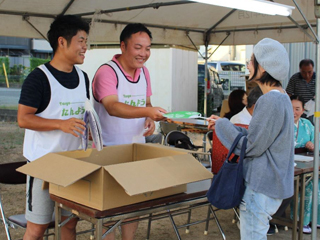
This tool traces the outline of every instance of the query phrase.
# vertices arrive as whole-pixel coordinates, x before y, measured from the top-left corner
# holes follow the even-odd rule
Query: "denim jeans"
[[[254,191],[247,186],[241,203],[239,207],[240,209],[240,234],[242,240],[267,240],[267,232],[269,228],[269,222],[272,218],[271,216],[275,213],[282,203],[282,199],[275,199]]]

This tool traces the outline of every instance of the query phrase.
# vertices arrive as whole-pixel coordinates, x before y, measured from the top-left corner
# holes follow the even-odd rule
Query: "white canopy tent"
[[[91,46],[119,44],[119,36],[125,25],[130,22],[139,22],[145,24],[151,31],[153,35],[153,44],[174,45],[196,48],[200,45],[224,45],[254,44],[266,37],[271,37],[283,43],[294,42],[316,41],[312,32],[316,25],[316,19],[314,15],[314,0],[274,0],[281,4],[296,6],[291,16],[287,17],[266,15],[210,5],[180,0],[165,0],[161,1],[153,0],[137,0],[133,1],[127,0],[108,1],[104,0],[58,0],[54,1],[44,0],[12,0],[8,1],[2,0],[0,4],[0,34],[6,36],[37,38],[45,38],[51,22],[58,14],[77,14],[91,23],[89,41]],[[204,95],[204,112],[206,113],[206,100],[208,96]],[[304,13],[306,19],[301,15],[300,11]],[[208,56],[203,56],[206,61]]]
[[[73,14],[78,15],[86,19],[91,23],[90,40],[90,45],[119,44],[119,35],[126,24],[132,22],[139,22],[145,24],[151,31],[153,35],[153,44],[159,44],[176,45],[188,47],[197,47],[201,45],[229,45],[254,44],[266,37],[270,37],[283,43],[312,41],[318,43],[318,38],[314,31],[319,23],[315,16],[320,10],[314,4],[319,4],[320,0],[273,0],[275,2],[296,7],[290,17],[271,16],[232,9],[179,0],[163,0],[159,2],[155,0],[118,0],[114,1],[98,0],[22,0],[1,0],[0,5],[0,35],[5,36],[36,38],[45,38],[49,26],[55,17],[60,14]],[[319,152],[318,140],[320,109],[320,89],[317,85],[320,81],[320,73],[317,77],[315,124],[315,152]],[[315,153],[314,169],[315,177],[318,173],[319,163],[319,155]],[[316,229],[316,214],[313,214],[313,228]],[[318,181],[314,181],[314,193],[318,188]],[[320,61],[318,44],[317,57],[317,67]],[[316,239],[316,231],[312,231],[312,239]],[[317,202],[317,194],[314,194],[313,202]],[[317,205],[315,204],[312,212],[316,213]]]
[[[220,44],[225,38],[224,45],[254,44],[265,37],[271,37],[281,42],[297,42],[314,41],[311,31],[306,27],[306,23],[296,7],[291,17],[273,16],[260,14],[186,1],[163,0],[158,2],[154,0],[137,0],[133,1],[127,0],[108,1],[102,0],[57,0],[53,1],[47,0],[1,0],[0,5],[0,33],[4,36],[10,36],[34,38],[44,38],[54,17],[60,14],[76,14],[86,19],[92,23],[90,38],[91,44],[107,44],[118,43],[121,30],[128,22],[140,22],[148,26],[153,34],[153,44],[172,44],[185,46],[213,44]],[[316,20],[314,16],[314,0],[295,0],[312,26],[316,27]],[[278,0],[274,2],[295,6],[292,1],[284,0]]]

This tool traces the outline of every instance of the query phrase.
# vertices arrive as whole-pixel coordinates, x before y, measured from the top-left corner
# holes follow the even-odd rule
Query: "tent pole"
[[[211,57],[223,43],[230,35],[230,32],[228,32],[227,35],[222,41],[210,55],[208,58],[209,60]]]
[[[186,35],[194,47],[194,49],[198,51],[199,55],[204,59],[205,58],[201,53],[200,51],[190,37],[188,32],[187,31]]]
[[[295,0],[292,0],[300,13],[303,18],[308,26],[310,30],[313,34],[315,37],[317,41],[318,43],[319,41],[318,35],[314,32],[314,31],[311,25],[306,17],[303,13],[301,9]],[[315,6],[317,1],[318,3],[318,0],[315,0]]]
[[[308,37],[315,43],[317,42],[317,40],[315,36],[311,36],[307,31],[307,29],[305,29],[301,26],[290,16],[288,16],[288,20],[289,18],[300,30],[304,32],[304,34]]]
[[[208,62],[207,64],[208,57],[207,59],[208,55],[208,41],[205,41],[205,67],[204,65],[205,70],[204,87],[204,116],[207,117],[207,89],[208,73],[207,68]]]
[[[314,148],[314,167],[313,176],[314,174],[313,180],[312,211],[312,233],[311,240],[317,240],[317,227],[318,207],[318,190],[319,168],[319,128],[320,120],[319,122],[320,112],[320,90],[319,86],[320,80],[320,66],[319,68],[320,60],[320,48],[319,41],[317,41],[316,48],[316,77],[315,106],[314,121],[315,125]],[[317,33],[319,37],[320,31],[320,22],[319,18],[320,16],[320,0],[315,0],[315,14],[317,22]]]
[[[23,16],[23,20],[27,22],[32,28],[40,34],[43,38],[44,39],[48,41],[48,39],[34,26],[29,20],[29,16]]]

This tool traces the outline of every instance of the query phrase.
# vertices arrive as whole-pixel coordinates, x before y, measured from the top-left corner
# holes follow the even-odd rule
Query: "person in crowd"
[[[282,87],[281,82],[287,78],[289,70],[289,58],[285,48],[279,42],[269,38],[264,38],[255,45],[253,51],[249,66],[250,80],[257,82],[263,94],[256,103],[250,125],[248,130],[234,125],[226,119],[213,115],[210,118],[214,120],[209,122],[209,129],[215,128],[216,133],[221,142],[229,149],[239,132],[245,134],[248,140],[245,158],[243,164],[243,171],[246,188],[242,201],[239,207],[240,211],[240,231],[241,239],[246,240],[256,240],[267,239],[267,232],[269,228],[269,221],[272,215],[277,211],[283,200],[292,196],[294,192],[293,183],[294,185],[294,126],[288,123],[293,122],[293,115],[292,106],[289,97]],[[234,153],[239,154],[242,141],[241,139]]]
[[[303,97],[297,95],[293,95],[290,97],[292,105],[294,114],[294,134],[295,148],[307,148],[308,151],[314,151],[314,127],[312,123],[308,119],[300,118],[304,111],[304,105],[305,103]],[[310,225],[312,218],[312,201],[313,181],[309,181],[306,187],[304,207],[303,230],[304,233],[309,234],[312,232]],[[320,229],[320,207],[318,203],[318,210],[317,225]],[[291,214],[293,217],[293,206],[291,203]],[[318,196],[320,192],[320,187],[319,185]]]
[[[237,89],[233,91],[232,91],[229,96],[228,99],[228,104],[230,111],[225,114],[224,117],[229,119],[229,120],[236,114],[242,111],[243,109],[247,104],[247,95],[245,91],[241,89]]]
[[[307,119],[301,118],[302,115],[304,111],[304,105],[305,103],[304,98],[298,95],[293,95],[290,97],[293,109],[294,114],[294,118],[295,140],[295,148],[300,148],[304,147],[308,149],[310,151],[314,151],[314,127],[312,123]]]
[[[159,107],[153,107],[150,100],[151,92],[150,77],[147,69],[144,64],[150,56],[151,41],[152,37],[151,33],[143,24],[137,23],[135,24],[128,24],[123,30],[120,36],[120,46],[122,54],[115,55],[112,60],[100,67],[95,74],[92,85],[94,100],[94,107],[101,121],[103,142],[104,146],[114,145],[136,143],[145,143],[145,137],[152,135],[155,129],[155,125],[154,121],[158,121],[164,119],[163,115],[167,111]],[[126,224],[121,227],[122,239],[133,239],[138,223],[134,223]],[[114,232],[108,235],[106,239],[114,239]]]
[[[80,136],[85,129],[85,123],[83,120],[84,107],[86,99],[89,98],[89,82],[87,74],[74,65],[83,63],[87,47],[87,36],[89,32],[89,25],[79,17],[68,15],[58,16],[51,25],[47,35],[50,44],[54,53],[53,59],[49,62],[36,68],[28,75],[23,84],[19,101],[17,118],[19,126],[26,129],[25,133],[23,149],[23,154],[26,159],[31,162],[48,153],[62,151],[75,150],[80,147]],[[27,176],[26,212],[27,226],[23,240],[35,240],[42,239],[45,231],[52,219],[54,208],[54,203],[50,198],[48,189],[44,190],[42,188],[43,181],[39,179]],[[67,240],[77,239],[75,229],[77,223],[77,219],[72,219],[62,227],[62,239]],[[67,218],[70,213],[62,211],[63,219]]]
[[[310,59],[304,59],[300,61],[299,66],[300,71],[296,73],[291,77],[287,86],[286,91],[289,95],[289,96],[294,95],[298,95],[302,97],[304,99],[305,103],[307,103],[314,100],[315,92],[315,86],[316,84],[314,68],[314,62]],[[303,117],[307,117],[306,113],[307,114],[310,115],[308,118],[312,123],[313,121],[313,114],[311,115],[306,111],[305,110],[305,114],[301,116]],[[313,104],[309,104],[313,107],[314,107],[314,102]],[[313,112],[315,111],[313,110],[309,109]]]
[[[230,122],[234,124],[242,124],[249,125],[250,121],[251,121],[254,108],[255,104],[259,97],[263,95],[263,94],[259,86],[258,86],[251,90],[251,91],[248,96],[247,101],[247,106],[244,107],[241,112],[240,112],[232,117],[231,116]]]

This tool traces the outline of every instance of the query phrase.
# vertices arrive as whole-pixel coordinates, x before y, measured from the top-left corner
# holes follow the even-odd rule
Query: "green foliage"
[[[17,65],[15,64],[14,66],[10,68],[9,73],[11,75],[22,75],[24,74],[24,70],[28,67],[26,67],[21,64]]]
[[[12,66],[14,67],[9,67],[10,65],[9,58],[7,57],[0,57],[0,82],[1,86],[5,86],[6,85],[6,81],[3,66],[3,62],[5,65],[5,66],[9,83],[9,86],[12,86],[13,83],[16,86],[18,86],[22,84],[26,76],[29,72],[27,67],[23,66],[22,64],[16,65]]]
[[[45,63],[51,60],[48,58],[49,59],[34,58],[30,58],[30,72],[34,70],[34,69],[40,65]]]

